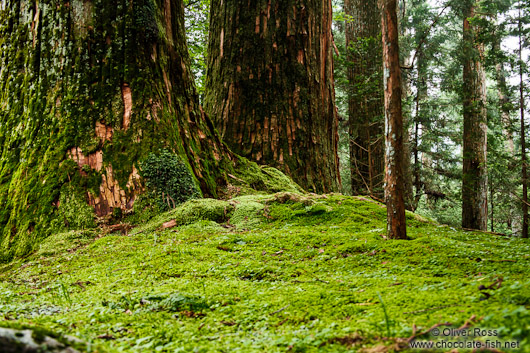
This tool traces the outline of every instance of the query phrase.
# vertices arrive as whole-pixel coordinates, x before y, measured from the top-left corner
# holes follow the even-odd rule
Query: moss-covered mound
[[[73,335],[90,344],[93,349],[109,352],[385,352],[411,349],[411,342],[437,341],[429,328],[455,328],[464,327],[495,330],[496,336],[473,337],[476,342],[499,342],[505,351],[506,344],[518,345],[519,352],[530,352],[530,243],[526,240],[458,230],[419,218],[411,214],[407,215],[409,240],[392,241],[384,239],[386,211],[382,205],[367,199],[334,195],[319,196],[284,192],[271,195],[244,196],[228,201],[203,199],[193,200],[128,231],[72,232],[48,238],[34,255],[0,266],[0,321],[40,327],[56,333]]]

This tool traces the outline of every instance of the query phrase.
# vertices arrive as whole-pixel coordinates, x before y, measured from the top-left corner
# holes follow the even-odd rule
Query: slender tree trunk
[[[404,172],[403,137],[404,133],[403,128],[401,71],[400,66],[398,38],[397,5],[397,0],[383,0],[381,12],[382,16],[381,21],[383,53],[383,73],[385,108],[385,134],[386,140],[385,163],[385,200],[387,207],[387,234],[389,238],[398,239],[407,239],[404,196],[405,188]]]
[[[422,107],[422,100],[426,98],[428,94],[428,88],[426,80],[426,62],[420,47],[417,63],[417,81],[415,105],[414,137],[414,146],[413,150],[414,158],[414,181],[413,181],[415,192],[413,207],[414,211],[418,206],[419,202],[423,193],[424,187],[423,181],[421,179],[421,174],[422,164],[419,157],[420,141],[420,130],[424,121],[424,115]]]
[[[493,183],[490,178],[490,199],[491,217],[490,222],[491,220],[490,227],[491,232],[494,232],[494,201],[493,203],[494,197],[494,192]]]
[[[523,44],[522,32],[521,9],[519,9],[519,74],[520,82],[519,86],[520,102],[521,139],[522,178],[523,190],[523,204],[522,209],[523,213],[523,217],[522,238],[528,238],[528,228],[529,224],[528,215],[528,182],[526,158],[526,147],[525,124],[525,112],[524,89],[524,77],[522,56]]]
[[[466,57],[464,62],[463,79],[463,106],[464,124],[463,149],[462,226],[466,228],[482,230],[487,230],[488,207],[487,202],[487,124],[486,101],[486,89],[485,72],[482,64],[484,57],[484,44],[478,41],[478,28],[470,23],[470,19],[476,15],[476,5],[471,3],[464,13],[463,32]]]
[[[256,1],[212,0],[209,45],[208,74],[206,86],[205,108],[215,122],[226,143],[236,152],[261,164],[268,164],[278,167],[293,177],[302,187],[315,192],[338,191],[340,183],[338,160],[338,121],[335,105],[333,67],[332,8],[330,0],[270,0]]]
[[[504,148],[511,161],[511,159],[515,156],[515,148],[513,128],[511,118],[509,93],[506,81],[506,72],[503,60],[499,57],[496,66],[497,92],[500,107],[499,109],[505,142]],[[506,220],[508,225],[512,230],[512,233],[518,233],[521,221],[516,210],[512,209],[507,210],[508,215]],[[501,50],[501,38],[497,38],[494,44],[494,49],[500,56]],[[507,197],[510,203],[517,203],[518,202],[514,196],[508,193]],[[490,193],[490,205],[492,209],[492,219],[493,217],[493,189]],[[507,164],[508,168],[511,170],[510,165]]]
[[[413,211],[414,207],[414,194],[413,175],[410,144],[411,144],[410,137],[409,123],[411,115],[411,106],[407,104],[402,106],[403,124],[403,172],[405,185],[404,188],[404,200],[406,210]],[[411,95],[411,76],[408,70],[402,70],[401,73],[402,95],[402,102],[408,102],[409,98]],[[398,27],[401,29],[399,35],[404,37],[407,36],[407,32],[406,27],[401,25],[400,21],[404,19],[407,10],[405,5],[405,1],[398,1],[399,7]],[[403,52],[399,55],[403,58],[405,67],[410,67],[412,64],[412,58],[410,52],[404,53]]]
[[[512,124],[510,116],[510,110],[509,106],[510,102],[507,91],[508,91],[506,84],[506,73],[501,62],[496,65],[496,72],[497,76],[498,88],[497,93],[500,105],[501,121],[503,125],[503,133],[505,137],[505,149],[511,157],[515,152],[514,136],[512,130]]]
[[[348,94],[349,128],[352,194],[368,194],[380,197],[384,194],[383,186],[384,180],[384,110],[384,100],[381,61],[382,59],[380,10],[377,4],[377,0],[344,0],[344,12],[351,17],[346,22],[346,42],[348,53],[348,61],[351,63],[348,68],[348,79],[350,83],[350,90]]]
[[[166,149],[174,151],[189,166],[205,195],[216,196],[220,185],[225,183],[226,166],[230,164],[231,153],[222,144],[211,123],[199,107],[198,99],[192,80],[184,30],[182,1],[149,0],[91,1],[51,1],[8,0],[0,13],[0,36],[4,44],[0,49],[1,70],[0,75],[0,142],[4,152],[0,161],[0,198],[1,250],[3,258],[28,252],[36,242],[52,230],[57,210],[66,206],[58,201],[61,194],[75,194],[92,206],[98,216],[105,216],[117,209],[127,210],[131,208],[137,195],[143,191],[143,184],[139,175],[139,162],[151,152]]]

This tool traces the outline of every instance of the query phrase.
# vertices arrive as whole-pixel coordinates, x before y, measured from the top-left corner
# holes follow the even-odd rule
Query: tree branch
[[[431,31],[437,23],[445,11],[449,6],[447,3],[445,6],[440,12],[431,24],[429,28],[425,33],[421,40],[416,49],[410,65],[408,66],[401,66],[402,69],[405,69],[410,70],[414,68],[414,64],[418,54],[421,50],[427,39],[427,38]]]

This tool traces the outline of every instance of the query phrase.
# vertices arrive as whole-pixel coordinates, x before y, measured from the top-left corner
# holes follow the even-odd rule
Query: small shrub
[[[156,201],[157,205],[161,211],[167,211],[191,199],[201,197],[200,193],[196,185],[192,174],[187,166],[180,159],[177,155],[166,150],[164,150],[157,154],[151,153],[145,161],[141,165],[141,174],[145,181],[148,192],[152,198]]]

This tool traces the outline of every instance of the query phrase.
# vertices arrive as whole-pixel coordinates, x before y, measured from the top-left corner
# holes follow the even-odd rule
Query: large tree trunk
[[[224,140],[234,152],[260,163],[278,167],[293,177],[302,187],[315,192],[337,191],[340,185],[337,153],[338,143],[338,121],[334,101],[333,58],[333,41],[331,31],[332,13],[331,0],[280,0],[256,1],[212,0],[208,68],[205,102],[205,109],[215,122]]]
[[[225,183],[224,166],[229,164],[230,155],[215,133],[212,125],[200,108],[191,75],[184,31],[182,1],[156,0],[85,1],[77,0],[54,2],[47,1],[7,0],[0,13],[1,68],[0,79],[0,142],[3,149],[0,164],[0,198],[1,250],[10,255],[26,253],[35,241],[49,230],[58,207],[60,194],[77,192],[93,207],[99,216],[107,215],[115,209],[129,210],[143,187],[138,173],[139,161],[152,151],[166,149],[174,151],[190,167],[205,195],[216,196],[218,185]]]
[[[462,223],[463,228],[487,230],[487,218],[488,214],[487,205],[487,123],[486,100],[486,87],[485,72],[482,64],[484,57],[484,44],[478,41],[478,28],[470,23],[470,19],[476,15],[474,3],[470,5],[464,12],[463,35],[466,56],[464,60],[463,81],[463,111],[464,119],[463,152]]]
[[[407,239],[404,196],[405,192],[404,167],[404,133],[402,107],[402,95],[401,72],[399,53],[397,10],[397,0],[382,0],[381,21],[383,54],[385,117],[385,200],[387,207],[387,234],[389,238],[398,239]]]
[[[359,0],[344,0],[344,10],[348,17],[346,21],[346,41],[349,65],[348,70],[348,78],[350,85],[348,96],[349,126],[351,173],[352,194],[368,194],[380,197],[384,194],[383,186],[384,180],[384,97],[383,92],[381,32],[381,15],[376,0],[363,1]]]

